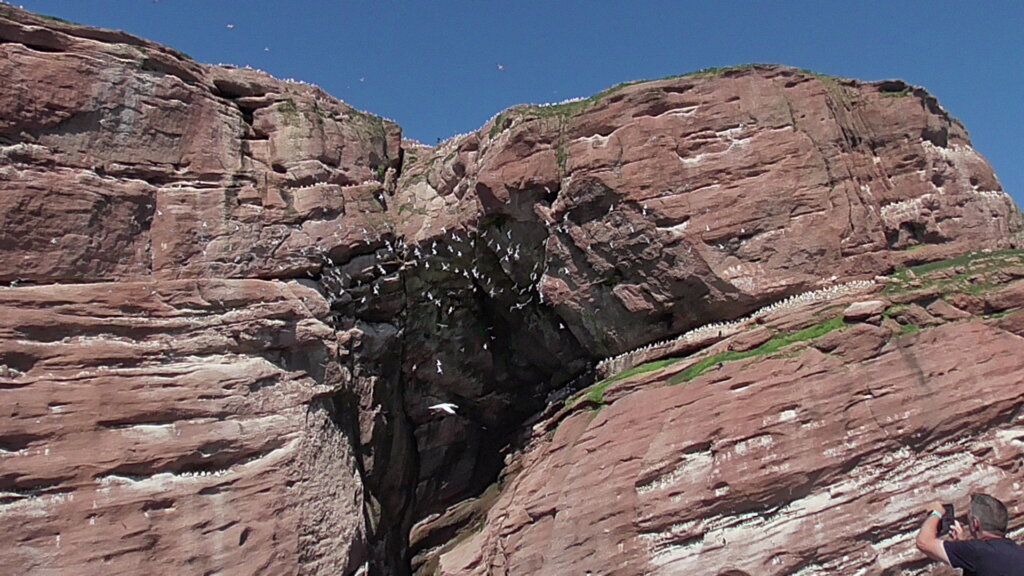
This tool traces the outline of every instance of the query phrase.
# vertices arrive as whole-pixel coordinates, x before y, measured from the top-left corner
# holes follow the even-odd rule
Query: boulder
[[[843,311],[843,317],[845,321],[856,322],[863,321],[881,314],[887,307],[887,303],[880,300],[872,300],[853,303]]]

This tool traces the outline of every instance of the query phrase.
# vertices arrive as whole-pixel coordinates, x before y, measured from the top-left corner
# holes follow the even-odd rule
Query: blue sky
[[[965,123],[978,150],[990,160],[1004,186],[1020,206],[1024,198],[1024,169],[1021,143],[1024,126],[1024,1],[888,1],[884,2],[814,1],[658,1],[308,0],[14,0],[29,10],[86,24],[119,29],[172,46],[201,62],[249,65],[280,77],[305,80],[358,108],[393,119],[403,127],[405,136],[429,143],[481,127],[492,115],[514,104],[549,102],[593,94],[622,81],[657,78],[705,68],[754,62],[781,63],[833,75],[872,80],[900,78],[930,90],[951,113]]]

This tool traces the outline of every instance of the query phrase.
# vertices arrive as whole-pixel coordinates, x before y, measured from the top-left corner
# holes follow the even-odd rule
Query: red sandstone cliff
[[[1019,260],[1013,251],[938,268],[946,277],[874,283],[901,266],[940,261],[972,251],[1015,248],[1022,218],[958,123],[924,90],[895,81],[863,83],[776,66],[745,66],[617,87],[582,102],[508,109],[478,131],[432,147],[402,141],[398,126],[345,105],[312,86],[276,80],[258,71],[199,65],[171,50],[125,34],[49,21],[0,4],[0,165],[0,305],[5,319],[0,333],[0,524],[12,537],[0,550],[0,563],[20,573],[256,573],[637,574],[700,570],[717,574],[929,572],[910,549],[916,509],[931,493],[953,500],[975,487],[997,492],[1018,507],[1021,421]],[[447,400],[459,405],[456,417],[432,413],[426,406]],[[868,300],[873,314],[841,313],[847,303]],[[823,529],[843,534],[840,542],[821,540]]]

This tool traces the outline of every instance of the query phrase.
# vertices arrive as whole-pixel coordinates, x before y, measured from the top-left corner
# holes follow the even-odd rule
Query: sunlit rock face
[[[939,500],[963,506],[970,491],[984,491],[1004,498],[1012,510],[1011,539],[1024,536],[1024,503],[1020,498],[1024,386],[1020,381],[1024,293],[1024,253],[1016,251],[1006,259],[980,260],[961,275],[991,283],[983,294],[968,296],[958,290],[953,264],[927,279],[927,288],[882,283],[825,300],[798,302],[747,321],[734,334],[697,352],[643,364],[594,395],[594,388],[569,398],[566,407],[536,423],[477,529],[423,559],[425,565],[444,574],[557,574],[571,572],[626,575],[695,573],[724,575],[793,574],[945,574],[915,550],[914,541],[922,519],[922,503]]]
[[[338,328],[317,277],[324,264],[378,242],[383,175],[399,166],[400,130],[393,124],[357,111],[308,85],[279,81],[257,71],[202,66],[173,51],[123,33],[68,25],[34,16],[0,5],[0,212],[0,278],[6,287],[1,289],[0,370],[3,419],[0,428],[0,525],[9,536],[0,552],[4,570],[20,574],[109,573],[350,573],[371,558],[371,542],[383,541],[366,519],[367,499],[351,423],[355,412],[343,410],[339,395],[353,386],[353,337]]]
[[[405,172],[403,192],[423,196],[427,190],[461,196],[513,233],[512,246],[540,253],[525,264],[525,268],[543,260],[537,291],[571,326],[577,338],[598,356],[611,355],[695,325],[731,316],[770,300],[813,287],[825,279],[867,276],[939,253],[958,253],[977,243],[1001,242],[1021,226],[1015,209],[983,158],[973,150],[962,126],[948,115],[928,93],[899,82],[863,83],[780,67],[752,66],[616,87],[590,100],[554,106],[513,108],[502,113],[480,131],[435,150],[423,182],[415,166]]]
[[[999,261],[1011,272],[940,292],[930,280],[899,296],[875,280],[900,266],[1017,246],[1022,218],[960,126],[923,90],[894,81],[867,84],[776,66],[746,66],[616,87],[585,101],[505,110],[478,131],[429,147],[402,139],[398,125],[346,105],[315,87],[244,69],[200,65],[175,51],[126,34],[59,22],[0,4],[0,156],[0,411],[0,525],[10,536],[0,561],[16,573],[136,573],[146,570],[234,574],[568,573],[641,574],[710,567],[724,574],[835,570],[844,554],[865,570],[923,569],[904,542],[915,518],[919,474],[955,498],[958,478],[1005,491],[1019,452],[1015,373],[1020,329],[1015,262]],[[814,534],[847,529],[848,550],[815,539]],[[726,357],[679,377],[692,364],[728,352]],[[868,303],[836,325],[843,305]],[[886,521],[863,527],[864,509]],[[455,403],[454,416],[428,407]]]

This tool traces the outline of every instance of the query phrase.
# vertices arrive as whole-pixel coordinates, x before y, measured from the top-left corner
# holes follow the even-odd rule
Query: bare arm
[[[940,517],[930,513],[933,511],[937,512],[941,515],[944,507],[939,503],[933,503],[929,508],[929,515],[922,524],[916,539],[916,547],[930,559],[950,565],[942,540],[938,536],[938,530],[940,523]]]

